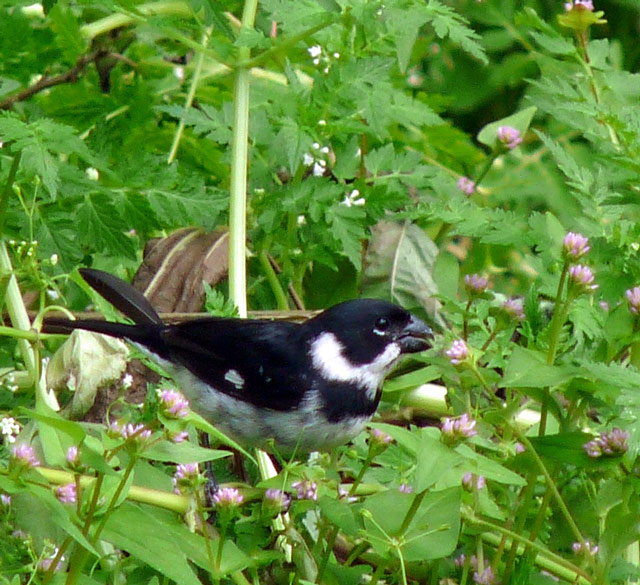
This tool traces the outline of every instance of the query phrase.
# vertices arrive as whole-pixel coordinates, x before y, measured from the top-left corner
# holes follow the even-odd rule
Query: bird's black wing
[[[209,385],[226,394],[258,406],[279,410],[289,410],[298,406],[304,391],[312,383],[306,348],[301,336],[301,326],[293,323],[255,320],[211,318],[191,321],[165,327],[162,332],[162,340],[171,360],[179,363]]]

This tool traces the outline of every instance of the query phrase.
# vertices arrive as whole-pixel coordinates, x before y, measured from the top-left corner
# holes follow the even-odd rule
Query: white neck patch
[[[356,365],[352,364],[343,354],[344,347],[332,333],[322,333],[311,345],[310,354],[314,367],[318,369],[326,379],[356,383],[361,383],[366,386],[368,395],[373,398],[385,375],[398,359],[400,355],[400,346],[396,343],[390,343],[370,364]]]

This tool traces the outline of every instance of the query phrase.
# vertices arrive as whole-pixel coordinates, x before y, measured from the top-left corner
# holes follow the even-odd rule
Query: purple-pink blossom
[[[398,491],[402,493],[409,494],[413,493],[414,490],[412,486],[405,483],[399,484]]]
[[[588,457],[597,458],[604,456],[618,456],[624,454],[628,449],[629,432],[614,427],[612,430],[602,432],[599,436],[583,445]]]
[[[563,240],[563,252],[566,257],[572,260],[577,260],[589,252],[590,248],[588,238],[581,234],[573,232],[568,232]]]
[[[304,499],[308,500],[317,501],[318,496],[317,491],[317,483],[306,479],[298,481],[292,483],[292,487],[296,490],[296,495],[297,499]]]
[[[475,183],[469,177],[463,176],[458,179],[457,185],[458,189],[463,193],[470,196],[474,193],[476,187]]]
[[[71,483],[64,485],[60,486],[55,489],[55,494],[57,498],[61,503],[66,504],[71,504],[76,503],[77,499],[77,489],[75,483]]]
[[[593,11],[594,7],[592,0],[573,0],[573,2],[566,2],[564,6],[566,12],[568,12],[575,8],[575,9]]]
[[[22,443],[12,447],[11,452],[14,462],[19,465],[26,468],[34,468],[39,466],[40,462],[35,454],[34,448],[26,444]]]
[[[480,294],[486,291],[489,286],[489,282],[487,278],[481,275],[477,274],[473,274],[464,276],[465,287],[470,293],[475,294]]]
[[[471,438],[477,434],[476,425],[476,420],[472,419],[467,413],[465,413],[456,418],[445,417],[441,426],[442,435],[449,440],[457,441],[458,440]]]
[[[371,430],[371,441],[379,445],[387,445],[393,441],[392,437],[386,433],[378,429],[375,428]]]
[[[462,479],[462,484],[465,489],[469,491],[478,490],[483,489],[486,485],[486,478],[482,475],[477,475],[470,472],[466,472]]]
[[[569,268],[569,277],[570,281],[576,289],[582,292],[591,292],[597,289],[598,285],[594,283],[595,276],[589,266],[577,264],[579,265],[574,265]]]
[[[468,356],[468,349],[466,343],[463,339],[458,339],[453,341],[449,349],[444,353],[450,358],[450,362],[454,365],[458,365],[462,362],[466,360]]]
[[[492,569],[489,565],[481,572],[476,570],[473,574],[473,581],[478,585],[494,585],[497,581]]]
[[[160,392],[160,406],[163,412],[167,415],[174,418],[184,418],[189,412],[189,401],[178,391],[174,389],[167,389]]]
[[[174,493],[180,495],[197,487],[202,479],[199,469],[198,463],[178,464],[172,479],[172,483],[174,488]]]
[[[519,130],[514,127],[510,126],[500,126],[497,130],[497,137],[500,143],[504,144],[509,149],[515,149],[518,145],[522,143],[522,138]]]
[[[236,488],[230,487],[226,487],[222,488],[218,488],[213,496],[213,500],[215,503],[217,508],[231,508],[239,506],[243,501],[243,495]]]
[[[625,294],[629,305],[629,310],[632,314],[636,315],[640,313],[640,285],[635,287],[627,290]]]
[[[524,305],[522,300],[517,298],[510,298],[502,303],[501,307],[504,312],[512,319],[516,321],[522,321],[525,319],[525,315],[523,305]]]

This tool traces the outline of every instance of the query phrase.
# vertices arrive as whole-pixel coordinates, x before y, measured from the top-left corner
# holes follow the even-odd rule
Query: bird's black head
[[[429,348],[433,333],[428,326],[401,307],[385,301],[372,299],[358,299],[344,302],[334,306],[319,315],[309,322],[316,336],[325,334],[326,342],[322,348],[327,350],[326,361],[330,360],[331,351],[336,351],[331,342],[336,340],[341,348],[340,355],[355,366],[370,364],[379,358],[384,362],[386,355],[390,358],[385,370],[393,364],[401,354],[418,352]]]

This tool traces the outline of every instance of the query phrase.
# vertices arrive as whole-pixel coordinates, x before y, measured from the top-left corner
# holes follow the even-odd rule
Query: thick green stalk
[[[4,240],[0,240],[0,275],[10,275],[5,294],[5,304],[11,323],[16,329],[28,332],[31,328],[31,323],[16,279]],[[36,395],[38,401],[45,404],[53,410],[60,410],[54,394],[47,392],[46,384],[40,375],[40,364],[35,351],[27,338],[18,339],[18,346],[27,371],[37,390]]]
[[[238,308],[240,317],[247,317],[246,287],[246,260],[245,256],[246,240],[246,213],[249,123],[250,69],[239,65],[236,71],[234,94],[234,124],[232,144],[230,219],[229,266],[229,284],[230,296]],[[242,28],[253,29],[257,8],[257,0],[246,0],[244,7],[242,21]],[[248,62],[250,56],[250,48],[240,47],[238,51],[238,63]]]

